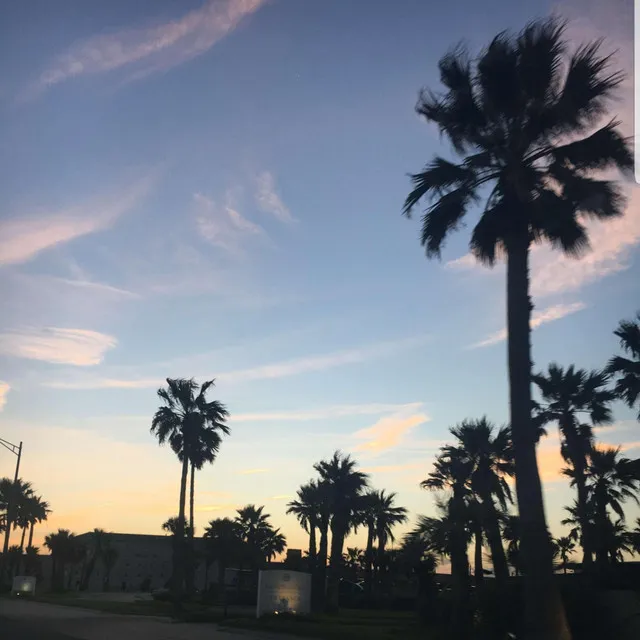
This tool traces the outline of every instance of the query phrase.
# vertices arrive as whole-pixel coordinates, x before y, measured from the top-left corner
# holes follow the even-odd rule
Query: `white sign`
[[[17,576],[13,578],[12,593],[19,595],[23,594],[32,595],[35,593],[36,582],[36,578],[31,576]]]
[[[281,570],[259,571],[257,607],[257,618],[265,614],[281,613],[306,614],[310,613],[311,607],[311,577],[309,573]]]

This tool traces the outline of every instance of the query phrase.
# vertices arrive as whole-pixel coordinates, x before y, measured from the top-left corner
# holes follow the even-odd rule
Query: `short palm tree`
[[[308,554],[310,565],[310,569],[313,571],[316,565],[317,553],[317,548],[316,533],[320,522],[321,499],[316,480],[311,480],[302,486],[297,491],[297,498],[287,504],[287,514],[295,515],[303,529],[309,534],[309,541]]]
[[[607,538],[611,523],[608,513],[609,508],[617,515],[620,522],[624,524],[625,518],[623,504],[625,500],[632,499],[639,505],[640,477],[637,461],[633,461],[622,456],[620,448],[605,447],[601,448],[595,447],[591,453],[587,473],[587,486],[593,501],[595,524],[595,529],[597,533],[596,550],[596,560],[600,568],[604,568],[608,563],[609,555]]]
[[[635,319],[630,321],[622,320],[614,333],[619,339],[622,349],[628,357],[617,355],[611,358],[607,367],[607,372],[616,378],[615,392],[631,409],[638,403],[638,417],[640,421],[640,404],[638,400],[640,396],[640,312],[638,312]]]
[[[359,500],[367,487],[368,479],[367,474],[357,470],[357,463],[349,456],[336,451],[330,460],[322,460],[314,465],[314,469],[319,473],[321,481],[326,489],[331,510],[331,547],[329,571],[327,586],[327,612],[337,612],[339,605],[339,597],[338,592],[344,542],[355,521],[354,517],[359,507]]]
[[[32,547],[33,543],[34,529],[35,525],[43,522],[47,520],[48,516],[51,512],[50,506],[48,502],[44,500],[39,496],[35,496],[31,499],[30,512],[30,518],[29,522],[30,526],[28,544],[28,548]]]
[[[385,568],[384,558],[387,543],[395,540],[393,530],[396,525],[405,523],[408,519],[408,513],[406,508],[396,505],[397,494],[394,492],[388,493],[383,490],[375,492],[375,496],[373,504],[373,510],[375,521],[375,538],[377,541],[377,553],[378,581],[384,572]]]
[[[506,543],[506,550],[507,560],[514,570],[516,576],[520,574],[521,569],[520,550],[520,520],[519,516],[511,514],[504,514],[502,522],[503,526],[502,535]]]
[[[451,563],[454,605],[452,612],[452,633],[457,637],[467,632],[470,623],[469,612],[469,568],[467,550],[471,535],[469,503],[472,498],[469,486],[469,480],[472,467],[467,457],[454,447],[442,447],[440,455],[436,458],[433,470],[419,486],[432,491],[447,491],[449,495],[448,499],[440,504],[440,509],[444,515],[439,526],[446,527],[439,532],[447,532],[447,548]],[[432,519],[424,522],[436,526],[437,522]]]
[[[587,521],[587,505],[586,468],[594,440],[592,425],[610,424],[613,418],[611,404],[615,398],[614,393],[607,388],[608,378],[604,372],[577,369],[572,365],[565,369],[553,362],[548,368],[548,373],[536,373],[532,378],[540,392],[542,402],[538,406],[537,413],[541,423],[557,422],[561,438],[561,455],[572,466],[572,477],[577,490],[578,519],[584,532],[581,536],[581,542],[583,549],[583,566],[588,570],[592,563],[593,545]],[[583,422],[586,417],[590,422]]]
[[[237,510],[237,515],[235,521],[238,526],[242,539],[245,544],[248,557],[252,569],[257,569],[259,564],[264,560],[265,556],[262,552],[260,545],[264,538],[265,534],[273,530],[269,520],[270,514],[264,512],[265,507],[249,504],[242,508]]]
[[[15,481],[8,478],[2,478],[0,481],[0,511],[4,511],[5,515],[4,520],[4,535],[3,555],[8,552],[11,531],[15,527],[17,518],[20,512],[21,506],[24,506],[28,498],[34,495],[33,488],[30,482],[24,481],[19,478]]]
[[[96,563],[102,559],[103,554],[109,534],[101,528],[95,528],[90,534],[90,544],[87,553],[87,560],[81,581],[81,590],[85,590],[88,588]]]
[[[273,560],[277,556],[285,551],[286,547],[286,537],[279,529],[275,529],[271,525],[258,531],[256,544],[261,557],[267,564]]]
[[[565,575],[566,573],[569,560],[569,556],[575,548],[575,540],[570,536],[562,536],[553,540],[555,549],[561,560],[561,566]]]
[[[217,401],[207,401],[206,394],[210,387],[214,384],[214,380],[206,381],[200,386],[192,379],[167,379],[167,387],[159,389],[157,393],[163,404],[156,412],[152,421],[151,431],[157,438],[160,444],[168,443],[181,460],[182,466],[177,529],[178,535],[174,549],[174,561],[172,581],[172,590],[175,598],[179,597],[182,591],[185,577],[185,549],[182,543],[185,519],[186,487],[191,455],[200,450],[202,434],[211,431],[229,433],[225,421],[228,413],[222,404]]]
[[[224,584],[225,571],[229,564],[240,559],[242,552],[242,531],[238,523],[228,518],[218,518],[220,519],[211,520],[206,528],[203,536],[206,542],[207,554],[207,562],[206,566],[208,571],[209,560],[217,562],[217,567],[218,571],[217,582],[220,589]],[[205,586],[207,582],[207,578],[205,576]]]
[[[66,568],[68,564],[74,561],[76,553],[76,542],[74,534],[66,529],[59,529],[56,533],[49,534],[45,538],[44,545],[50,550],[52,558],[52,572],[51,577],[53,590],[62,590],[64,587],[64,577]]]
[[[500,517],[494,499],[504,512],[512,499],[511,492],[507,479],[514,475],[513,452],[509,427],[503,427],[496,430],[493,424],[483,417],[475,420],[466,420],[450,429],[451,434],[456,438],[455,454],[468,465],[468,487],[477,500],[480,520],[491,551],[493,566],[498,588],[504,591],[508,577],[508,566],[500,532]]]
[[[553,19],[530,23],[516,38],[501,32],[473,63],[461,48],[441,58],[439,66],[444,93],[423,92],[415,110],[440,129],[461,161],[454,162],[438,156],[412,178],[413,189],[405,200],[404,212],[408,217],[420,200],[429,203],[422,221],[421,243],[429,257],[439,257],[446,237],[462,226],[464,216],[480,204],[480,216],[471,234],[470,251],[481,262],[490,266],[503,256],[507,266],[507,340],[510,404],[516,467],[516,486],[522,521],[522,548],[525,571],[526,626],[530,633],[553,639],[570,637],[559,594],[553,576],[552,551],[548,536],[532,426],[530,321],[532,306],[529,290],[529,254],[532,244],[546,242],[574,257],[588,249],[588,237],[583,218],[609,219],[623,214],[624,201],[615,183],[593,173],[613,168],[631,172],[634,163],[628,144],[621,136],[613,119],[595,130],[623,76],[608,69],[610,58],[599,54],[599,42],[581,47],[568,56],[563,23]]]

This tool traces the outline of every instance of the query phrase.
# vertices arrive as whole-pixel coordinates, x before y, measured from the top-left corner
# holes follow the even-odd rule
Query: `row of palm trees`
[[[308,564],[313,576],[312,594],[315,608],[335,612],[339,607],[339,582],[344,573],[344,547],[347,536],[362,526],[367,529],[367,545],[363,555],[368,594],[372,594],[375,585],[383,587],[385,580],[385,551],[387,543],[394,540],[393,527],[408,520],[406,508],[396,506],[396,494],[373,490],[369,484],[369,475],[357,469],[357,462],[337,450],[329,460],[322,460],[313,466],[319,476],[302,485],[297,492],[297,498],[288,504],[287,513],[294,514],[309,536]]]
[[[52,560],[51,585],[52,590],[57,591],[68,590],[77,586],[81,590],[87,589],[97,563],[101,563],[104,568],[103,582],[102,587],[104,591],[109,591],[111,572],[119,555],[114,547],[111,534],[97,527],[89,535],[88,540],[82,541],[73,533],[66,529],[61,529],[46,536],[44,546],[50,551]],[[80,566],[80,579],[78,585],[71,585],[75,573],[74,568]]]
[[[36,525],[45,521],[51,511],[48,503],[42,497],[37,495],[31,483],[20,478],[14,481],[6,477],[0,479],[0,533],[4,533],[5,539],[6,554],[2,554],[0,570],[0,581],[5,578],[10,578],[23,568],[26,570],[34,565],[33,559],[37,554],[37,548],[33,547],[34,530]],[[21,530],[20,545],[10,545],[11,533],[17,530]],[[29,536],[25,550],[25,544],[27,531]]]
[[[537,441],[532,398],[531,315],[533,308],[530,292],[529,257],[533,245],[546,243],[572,257],[579,257],[590,248],[586,219],[609,220],[624,214],[625,199],[613,172],[631,176],[634,164],[629,140],[622,137],[617,122],[607,111],[625,76],[610,66],[613,58],[602,53],[601,41],[574,48],[565,37],[565,22],[555,17],[529,23],[518,35],[502,32],[473,60],[462,46],[452,50],[439,60],[441,92],[423,90],[416,106],[417,113],[436,127],[451,146],[453,161],[438,155],[412,177],[413,188],[405,200],[403,212],[408,218],[419,203],[426,203],[420,239],[428,257],[439,257],[445,241],[451,233],[464,227],[464,219],[470,211],[480,211],[468,244],[473,256],[488,267],[503,259],[506,263],[506,315],[510,418],[517,499],[521,521],[521,556],[524,569],[525,637],[565,640],[572,638],[554,575],[553,548],[549,540],[536,449]],[[620,388],[630,405],[638,399],[637,368],[628,368],[629,361],[617,360]],[[586,515],[582,506],[580,515],[586,532]]]

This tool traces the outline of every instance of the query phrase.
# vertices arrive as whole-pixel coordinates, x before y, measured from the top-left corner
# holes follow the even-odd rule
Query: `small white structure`
[[[311,574],[301,572],[282,570],[259,571],[257,607],[256,613],[258,618],[265,614],[281,613],[306,614],[310,613],[311,607]]]
[[[36,586],[36,578],[32,576],[17,576],[13,578],[12,589],[11,593],[18,596],[23,595],[34,595]]]

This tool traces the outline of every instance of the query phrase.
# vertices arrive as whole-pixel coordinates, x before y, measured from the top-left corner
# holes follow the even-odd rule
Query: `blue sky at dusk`
[[[413,109],[420,87],[438,88],[437,60],[461,39],[476,52],[502,29],[519,29],[529,20],[555,11],[573,19],[568,34],[577,44],[603,35],[616,48],[619,67],[632,69],[632,2],[556,4],[494,0],[440,4],[416,0],[122,0],[99,3],[34,1],[8,4],[0,31],[0,375],[0,437],[25,443],[23,471],[55,509],[39,535],[60,527],[158,533],[163,520],[177,511],[179,468],[170,450],[160,448],[148,432],[158,389],[165,377],[217,378],[215,396],[229,406],[232,432],[214,465],[197,477],[197,525],[251,502],[265,505],[294,547],[304,544],[304,534],[284,509],[298,486],[312,476],[312,464],[337,448],[354,454],[378,488],[394,489],[413,515],[433,512],[433,498],[418,488],[452,423],[485,415],[500,424],[508,417],[504,315],[504,270],[478,267],[467,256],[468,229],[450,238],[441,262],[426,260],[418,241],[419,221],[401,218],[401,204],[410,187],[407,176],[437,153],[450,153],[434,129],[419,120]],[[638,309],[640,197],[628,184],[629,207],[625,218],[591,228],[594,249],[579,263],[538,247],[532,253],[533,345],[536,367],[552,362],[600,368],[617,349],[614,327]],[[556,434],[539,445],[550,523],[555,532],[573,494],[563,479]],[[640,456],[640,427],[631,412],[618,404],[615,425],[598,432],[602,442],[623,444],[628,455]],[[631,78],[615,108],[629,134],[632,126]],[[0,475],[12,475],[13,457],[0,451]]]

